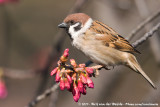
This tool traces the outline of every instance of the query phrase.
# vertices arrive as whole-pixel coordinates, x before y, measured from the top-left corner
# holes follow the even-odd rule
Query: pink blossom
[[[65,88],[67,88],[67,90],[70,90],[70,84],[68,80],[69,79],[65,79]]]
[[[65,89],[65,83],[63,79],[61,77],[60,82],[60,89],[63,90]]]
[[[80,72],[84,70],[84,68],[75,68],[75,71],[77,72],[81,71]]]
[[[70,84],[72,83],[72,79],[67,73],[67,76],[66,76]]]
[[[4,82],[1,80],[0,81],[0,99],[2,99],[6,98],[8,93]]]
[[[65,50],[62,56],[61,56],[59,61],[57,62],[58,66],[59,67],[57,67],[51,71],[50,75],[52,76],[56,74],[55,80],[57,83],[60,82],[60,84],[59,86],[61,90],[64,90],[65,88],[69,91],[72,92],[74,101],[77,102],[78,102],[79,98],[80,98],[81,94],[86,95],[86,91],[87,87],[92,88],[94,88],[94,84],[92,80],[90,78],[93,74],[94,73],[94,69],[90,67],[86,67],[86,65],[85,64],[81,64],[77,65],[75,60],[74,59],[70,59],[70,65],[66,64],[66,63],[68,60],[69,53],[69,49],[65,49]]]
[[[94,70],[94,69],[90,67],[86,67],[86,71],[90,74],[92,74]]]
[[[63,54],[64,57],[68,57],[69,55],[68,51],[69,53],[69,49],[68,48],[66,49],[65,50]]]
[[[84,68],[85,66],[85,64],[79,64],[79,67]]]
[[[86,86],[84,84],[83,89],[83,93],[81,94],[86,95]]]
[[[55,73],[56,75],[57,70],[58,72],[58,67],[57,67],[51,71],[50,75],[53,76]]]
[[[58,82],[59,82],[60,78],[61,78],[60,75],[60,70],[58,70],[56,74],[55,81]]]
[[[78,87],[77,88],[76,84],[72,85],[74,86],[72,93],[73,94],[73,98],[75,102],[79,102],[78,101],[80,97],[80,93]]]
[[[78,81],[78,88],[81,93],[83,93],[83,89],[84,91],[83,86],[83,85],[80,79]]]
[[[74,59],[70,59],[70,62],[73,67],[77,67],[77,65]]]
[[[82,81],[85,85],[87,83],[87,79],[86,78],[82,73],[80,77]]]
[[[94,88],[94,84],[92,80],[87,76],[87,84],[89,88]]]

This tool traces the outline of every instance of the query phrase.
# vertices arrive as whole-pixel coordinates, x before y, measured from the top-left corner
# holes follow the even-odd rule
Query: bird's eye
[[[74,21],[72,20],[69,22],[72,24],[74,24]]]

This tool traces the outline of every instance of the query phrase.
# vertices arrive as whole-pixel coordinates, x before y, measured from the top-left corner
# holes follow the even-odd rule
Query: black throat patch
[[[81,24],[77,25],[79,26],[74,27],[74,31],[79,31],[81,28]]]

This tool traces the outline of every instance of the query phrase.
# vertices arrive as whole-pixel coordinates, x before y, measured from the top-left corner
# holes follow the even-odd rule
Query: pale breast
[[[78,38],[76,38],[72,41],[72,45],[76,47],[76,48],[80,50],[87,56],[95,63],[104,65],[109,66],[117,65],[118,64],[122,64],[123,62],[123,56],[124,52],[116,50],[116,49],[111,48],[104,45],[100,42],[93,39],[82,36]]]

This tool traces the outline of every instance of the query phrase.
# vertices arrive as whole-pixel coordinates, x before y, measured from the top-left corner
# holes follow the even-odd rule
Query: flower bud
[[[58,67],[57,67],[51,71],[50,75],[52,76],[57,73],[58,69]]]
[[[94,69],[90,67],[87,67],[85,68],[88,73],[91,74],[93,73]]]
[[[78,88],[74,82],[73,87],[73,91],[72,92],[74,101],[77,102],[78,102],[78,101],[80,97],[80,93]]]
[[[65,79],[65,88],[67,88],[67,90],[70,90],[70,84],[68,80],[69,79]]]
[[[68,48],[66,49],[65,50],[63,54],[64,57],[68,57],[69,55],[68,51],[69,53],[69,49]]]
[[[94,84],[92,80],[88,77],[87,78],[87,84],[89,88],[94,88]]]
[[[74,59],[70,59],[70,62],[73,67],[77,67],[77,65]]]
[[[81,79],[81,80],[85,85],[87,83],[87,79],[86,78],[82,73],[80,77]]]
[[[84,71],[84,68],[75,68],[76,73],[77,72],[81,72]]]
[[[79,78],[78,83],[78,88],[81,93],[83,93],[83,85],[81,80]]]
[[[83,93],[81,94],[86,95],[86,86],[84,84],[83,89]]]
[[[84,68],[85,66],[85,64],[79,64],[80,69],[81,68]]]
[[[70,84],[72,83],[72,77],[71,79],[70,75],[67,74],[66,76]]]
[[[60,75],[60,70],[58,70],[56,74],[55,81],[58,82],[59,82],[60,78],[61,78]]]
[[[4,82],[1,80],[0,81],[0,99],[2,99],[6,98],[8,93]]]
[[[60,81],[60,89],[63,90],[65,89],[65,84],[63,78],[61,78]]]

